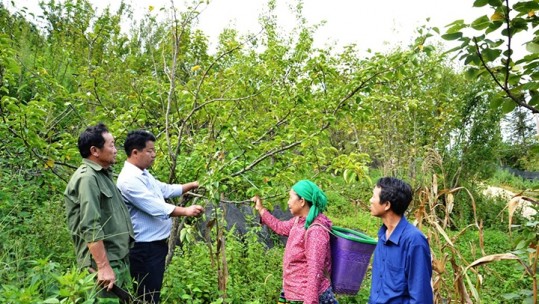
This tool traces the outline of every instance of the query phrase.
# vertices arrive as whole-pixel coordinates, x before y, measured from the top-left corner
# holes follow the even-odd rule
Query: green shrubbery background
[[[295,181],[306,178],[316,181],[327,194],[330,204],[327,213],[335,225],[355,229],[375,237],[381,221],[369,215],[368,202],[377,178],[388,175],[399,177],[411,183],[416,195],[407,215],[429,237],[435,269],[433,278],[436,303],[533,303],[537,298],[538,214],[527,218],[507,212],[513,207],[506,198],[484,196],[483,191],[487,186],[497,186],[527,198],[536,210],[538,183],[517,178],[500,169],[504,166],[536,172],[539,156],[538,143],[530,117],[539,101],[535,52],[520,61],[524,69],[498,67],[490,74],[480,64],[497,65],[504,53],[497,48],[508,44],[484,38],[501,26],[501,21],[482,17],[469,25],[456,21],[443,37],[461,40],[466,70],[456,68],[453,59],[432,39],[441,29],[420,25],[412,43],[384,53],[361,51],[358,46],[318,49],[312,45],[318,25],[310,25],[302,16],[302,2],[291,8],[297,19],[293,32],[281,33],[275,9],[278,1],[271,0],[260,17],[261,33],[242,36],[233,28],[223,29],[215,51],[210,51],[207,37],[196,28],[196,17],[206,4],[196,2],[161,21],[151,9],[141,20],[133,20],[130,5],[121,5],[118,11],[95,12],[88,0],[67,0],[61,4],[51,0],[40,4],[44,14],[34,18],[23,10],[13,13],[0,4],[0,215],[0,303],[94,303],[96,290],[93,276],[76,268],[70,236],[66,228],[62,193],[69,177],[81,162],[76,146],[78,134],[88,125],[105,122],[119,145],[116,173],[125,159],[120,146],[128,131],[143,128],[157,134],[157,159],[151,172],[162,181],[173,183],[197,180],[204,186],[192,199],[217,211],[205,219],[179,222],[181,240],[167,269],[163,294],[166,303],[274,303],[278,297],[281,281],[282,244],[268,249],[259,239],[260,228],[253,213],[248,216],[251,229],[242,235],[226,230],[223,205],[243,204],[256,193],[266,198],[269,207],[286,205],[286,193]],[[519,15],[510,17],[512,33],[534,32],[537,1],[516,2],[514,9]],[[369,270],[358,296],[339,296],[340,303],[366,303],[371,279]],[[459,31],[468,26],[482,32],[480,53],[487,50],[481,61],[471,41]],[[488,5],[498,13],[508,9],[501,1],[477,1],[476,6]],[[195,227],[203,220],[211,224],[209,235],[203,235]],[[493,75],[507,80],[499,83],[512,86],[507,91],[492,80]],[[126,33],[122,28],[123,21],[131,25]]]

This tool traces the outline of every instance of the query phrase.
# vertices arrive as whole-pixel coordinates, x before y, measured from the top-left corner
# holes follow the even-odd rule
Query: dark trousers
[[[162,241],[144,242],[135,242],[134,246],[130,251],[130,270],[132,278],[136,281],[134,286],[137,293],[138,299],[142,300],[149,303],[160,303],[160,292],[162,285],[165,268],[165,261],[168,250],[168,246],[166,240],[160,240]]]

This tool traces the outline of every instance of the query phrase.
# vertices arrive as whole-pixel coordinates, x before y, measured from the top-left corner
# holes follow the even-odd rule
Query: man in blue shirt
[[[373,195],[370,201],[370,207],[371,215],[381,218],[383,223],[378,233],[378,243],[374,253],[372,272],[372,282],[369,303],[433,303],[433,292],[431,283],[432,267],[430,249],[427,239],[421,231],[408,222],[404,214],[412,199],[412,190],[408,184],[398,179],[390,177],[382,177],[377,183],[373,191]]]
[[[133,226],[135,238],[135,243],[129,254],[131,276],[136,280],[136,286],[137,294],[144,303],[159,303],[162,284],[165,267],[165,259],[168,252],[167,240],[171,232],[172,222],[171,217],[186,216],[199,216],[204,210],[203,206],[195,205],[187,207],[180,207],[165,202],[166,198],[178,196],[199,186],[197,181],[181,185],[181,184],[170,185],[156,180],[147,170],[153,163],[156,156],[155,149],[155,136],[149,132],[141,130],[137,130],[128,133],[124,146],[127,155],[127,159],[117,179],[117,185],[129,210]]]

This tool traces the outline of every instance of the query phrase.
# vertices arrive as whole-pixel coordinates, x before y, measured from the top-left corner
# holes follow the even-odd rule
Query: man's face
[[[381,188],[376,186],[373,190],[373,194],[371,198],[370,199],[370,207],[371,215],[378,217],[380,217],[385,214],[388,208],[389,210],[388,202],[381,202],[380,199]]]
[[[102,148],[95,148],[95,153],[96,151],[95,157],[97,161],[102,167],[107,168],[114,164],[116,161],[117,150],[115,144],[114,138],[111,133],[106,132],[102,134],[102,135],[105,140],[105,142]]]
[[[139,165],[141,169],[146,169],[150,167],[153,163],[155,159],[156,155],[155,150],[155,143],[152,141],[147,141],[146,144],[145,148],[140,151],[135,151],[137,152],[138,160],[137,160]]]

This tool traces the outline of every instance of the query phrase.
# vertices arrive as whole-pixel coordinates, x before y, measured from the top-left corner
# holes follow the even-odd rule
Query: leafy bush
[[[2,254],[0,261],[4,266],[0,271],[0,278],[3,283],[0,289],[0,303],[80,303],[89,304],[95,302],[96,288],[94,276],[73,266],[71,269],[64,269],[59,263],[53,262],[47,259],[33,260],[28,260],[16,255],[12,258]]]
[[[241,237],[230,230],[226,236],[226,256],[228,271],[227,293],[226,297],[228,303],[265,303],[276,302],[281,286],[281,274],[283,246],[276,246],[269,249],[259,242],[258,235],[260,228],[254,228]],[[184,245],[184,251],[178,250],[165,275],[165,282],[162,293],[162,297],[166,303],[176,303],[180,301],[184,303],[218,303],[221,296],[217,288],[217,267],[211,263],[211,253],[207,244],[201,241],[188,244]]]
[[[188,245],[183,252],[178,249],[171,263],[167,268],[165,275],[164,284],[161,297],[164,303],[175,303],[179,301],[187,303],[209,303],[213,300],[218,298],[216,269],[211,264],[209,256],[210,252],[204,243],[200,242],[196,242]]]
[[[2,197],[2,204],[0,204],[0,247],[15,242],[21,242],[20,250],[24,251],[24,256],[31,255],[41,257],[52,256],[56,261],[70,263],[74,256],[74,250],[66,250],[66,245],[71,245],[71,240],[65,225],[65,215],[62,191],[65,185],[59,180],[51,177],[47,174],[43,175],[39,174],[30,178],[25,172],[14,172],[0,171],[0,197]]]

